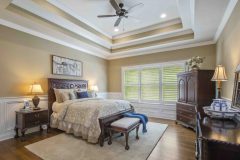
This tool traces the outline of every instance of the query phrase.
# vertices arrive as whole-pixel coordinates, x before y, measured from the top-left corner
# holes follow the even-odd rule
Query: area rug
[[[38,142],[30,145],[26,146],[26,148],[38,156],[45,160],[146,160],[151,153],[162,136],[167,128],[167,125],[158,123],[149,122],[147,125],[148,133],[143,134],[140,127],[139,133],[140,139],[138,140],[135,139],[135,131],[132,131],[129,137],[129,142],[130,148],[127,152],[125,149],[125,138],[122,136],[114,137],[112,145],[108,145],[106,141],[104,147],[100,147],[99,144],[90,144],[85,141],[75,137],[73,135],[64,133]]]

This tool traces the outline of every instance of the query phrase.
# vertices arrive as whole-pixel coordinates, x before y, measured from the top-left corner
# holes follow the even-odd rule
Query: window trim
[[[160,78],[160,87],[163,83],[162,69],[163,67],[177,65],[182,65],[186,71],[186,66],[185,64],[186,60],[182,60],[180,61],[172,61],[159,63],[147,64],[142,65],[128,66],[121,67],[121,86],[122,84],[121,89],[123,96],[123,98],[131,102],[138,103],[158,104],[171,105],[175,103],[176,102],[173,102],[163,101],[163,95],[161,91],[159,92],[160,96],[160,97],[159,101],[153,101],[141,100],[141,72],[139,72],[138,77],[139,75],[139,81],[137,86],[138,86],[140,90],[138,94],[139,94],[139,96],[138,100],[130,100],[125,98],[125,84],[124,86],[125,78],[125,71],[130,70],[131,70],[135,69],[140,71],[144,69],[149,68],[162,68],[160,69],[159,70],[159,72],[162,72],[159,74]]]

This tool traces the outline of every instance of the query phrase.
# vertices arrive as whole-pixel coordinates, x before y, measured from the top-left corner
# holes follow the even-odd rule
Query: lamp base
[[[34,107],[33,110],[40,110],[42,108],[38,107]]]
[[[32,100],[33,103],[35,107],[33,108],[40,108],[38,107],[40,100],[40,98],[36,95],[35,95]]]

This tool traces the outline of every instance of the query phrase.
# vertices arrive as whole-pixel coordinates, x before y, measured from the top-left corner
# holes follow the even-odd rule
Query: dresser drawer
[[[188,126],[195,127],[196,122],[195,118],[193,118],[183,115],[177,115],[177,120],[184,123],[188,125]]]
[[[178,110],[177,108],[177,115],[179,115],[190,118],[191,119],[195,119],[195,115],[197,115],[195,113],[190,111],[191,112],[184,110]]]
[[[176,106],[177,110],[187,111],[190,112],[195,113],[195,107],[196,106],[182,103],[177,103]]]

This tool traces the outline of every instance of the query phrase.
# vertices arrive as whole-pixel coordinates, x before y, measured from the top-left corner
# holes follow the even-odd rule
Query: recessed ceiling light
[[[164,13],[163,13],[159,16],[162,18],[166,18],[168,16]]]
[[[119,30],[118,26],[117,28],[116,26],[114,29],[115,32],[118,32]]]

